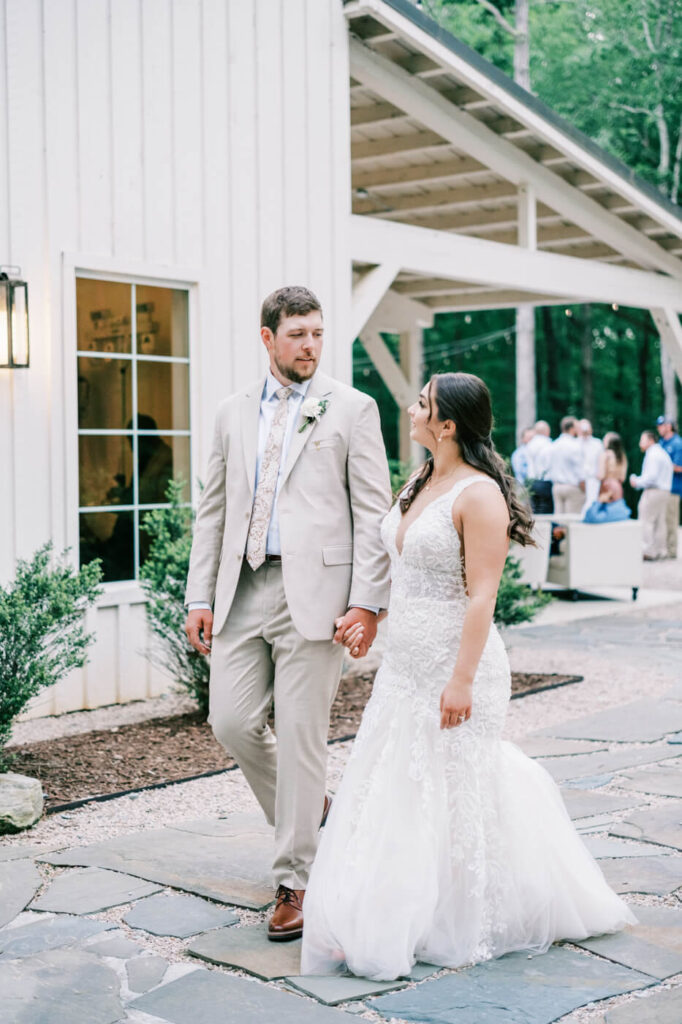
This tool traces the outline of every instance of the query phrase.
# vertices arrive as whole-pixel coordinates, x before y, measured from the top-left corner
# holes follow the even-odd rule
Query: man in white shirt
[[[593,428],[591,422],[587,419],[581,419],[578,424],[579,439],[583,456],[583,476],[585,483],[583,514],[592,503],[598,500],[601,482],[598,475],[599,457],[604,448],[601,440],[593,436]]]
[[[551,483],[547,477],[549,466],[549,455],[552,444],[550,426],[546,421],[538,420],[533,427],[533,436],[526,445],[527,473],[527,479],[531,481],[530,488],[532,509],[536,514],[553,512]]]
[[[561,419],[561,435],[553,442],[549,457],[549,469],[548,476],[551,481],[555,513],[580,514],[584,503],[584,492],[580,485],[584,483],[583,454],[578,436],[578,427],[576,419],[570,415]]]
[[[522,432],[520,445],[512,452],[511,459],[512,470],[516,479],[520,484],[524,485],[529,477],[529,461],[527,451],[529,443],[534,436],[534,432],[533,428],[527,428]]]
[[[643,491],[638,507],[638,517],[642,525],[644,560],[651,561],[667,558],[666,534],[666,518],[668,499],[671,490],[673,475],[673,463],[666,451],[657,443],[658,439],[653,430],[646,430],[641,434],[639,446],[644,455],[641,475],[631,474],[630,483],[633,488]]]

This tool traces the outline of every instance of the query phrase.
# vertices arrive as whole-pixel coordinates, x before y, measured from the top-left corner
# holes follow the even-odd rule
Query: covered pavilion
[[[682,210],[485,59],[442,28],[407,0],[347,0],[343,8],[349,25],[352,193],[350,238],[354,286],[350,340],[359,337],[399,407],[405,408],[420,385],[422,328],[432,325],[434,313],[578,303],[610,303],[650,310],[675,374],[682,378]],[[517,428],[535,418],[534,354],[516,344]],[[399,365],[381,335],[396,332],[401,338]],[[406,421],[401,427],[401,458],[410,457]]]

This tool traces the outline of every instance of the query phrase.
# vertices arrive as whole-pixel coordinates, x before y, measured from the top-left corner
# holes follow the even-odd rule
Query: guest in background
[[[628,461],[621,436],[615,432],[608,432],[603,438],[603,449],[599,456],[597,470],[600,483],[600,491],[609,480],[617,484],[620,490],[619,497],[623,496],[622,486],[627,478]]]
[[[578,423],[578,434],[583,457],[583,476],[585,488],[584,496],[583,513],[598,499],[600,488],[600,481],[598,472],[599,458],[603,450],[603,445],[601,440],[593,436],[593,428],[589,419],[581,419]]]
[[[530,427],[523,430],[521,437],[521,443],[513,452],[511,456],[511,462],[512,470],[516,479],[520,484],[524,485],[529,478],[529,470],[530,462],[527,451],[529,443],[534,436],[534,429]]]
[[[630,480],[631,487],[644,491],[639,501],[638,516],[642,524],[644,560],[651,561],[667,558],[666,535],[666,520],[668,497],[671,490],[673,475],[673,464],[670,457],[657,441],[657,437],[653,430],[646,430],[641,434],[639,446],[644,455],[642,473],[638,476],[631,473]]]
[[[549,465],[549,460],[552,444],[550,426],[545,420],[538,420],[533,427],[533,436],[528,443],[526,449],[526,454],[528,461],[528,476],[532,510],[537,514],[551,514],[554,510],[552,498],[552,485],[548,477]]]
[[[668,497],[666,515],[666,544],[667,558],[677,559],[678,537],[678,530],[680,518],[680,498],[682,494],[682,439],[677,432],[671,419],[665,416],[659,416],[656,423],[661,445],[670,457],[673,464],[673,477],[671,491]]]
[[[616,480],[611,477],[602,482],[598,498],[585,511],[583,517],[584,522],[596,524],[628,520],[631,516],[631,511],[622,497],[622,485]]]
[[[583,508],[584,500],[584,493],[581,485],[584,484],[583,454],[578,435],[577,420],[571,416],[566,416],[560,421],[561,434],[552,444],[549,456],[549,469],[548,476],[552,483],[552,492],[555,514],[580,514]]]

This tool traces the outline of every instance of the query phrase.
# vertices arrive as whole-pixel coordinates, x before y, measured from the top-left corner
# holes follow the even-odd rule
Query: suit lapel
[[[297,460],[317,426],[319,421],[306,425],[304,430],[299,430],[304,421],[299,413],[293,436],[290,443],[282,481],[283,486],[291,472]],[[327,381],[323,376],[316,374],[309,387],[304,402],[311,398],[329,397],[331,388],[326,387]]]
[[[254,495],[259,429],[260,406],[265,380],[261,379],[248,390],[244,396],[241,423],[242,443],[246,470],[251,496]]]

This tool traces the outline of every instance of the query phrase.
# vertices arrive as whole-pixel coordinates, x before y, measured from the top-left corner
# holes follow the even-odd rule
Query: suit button
[[[247,511],[245,514],[245,518],[248,519],[250,519],[251,515],[251,512]]]
[[[236,556],[237,560],[240,560],[244,557],[240,554],[237,554]]]

